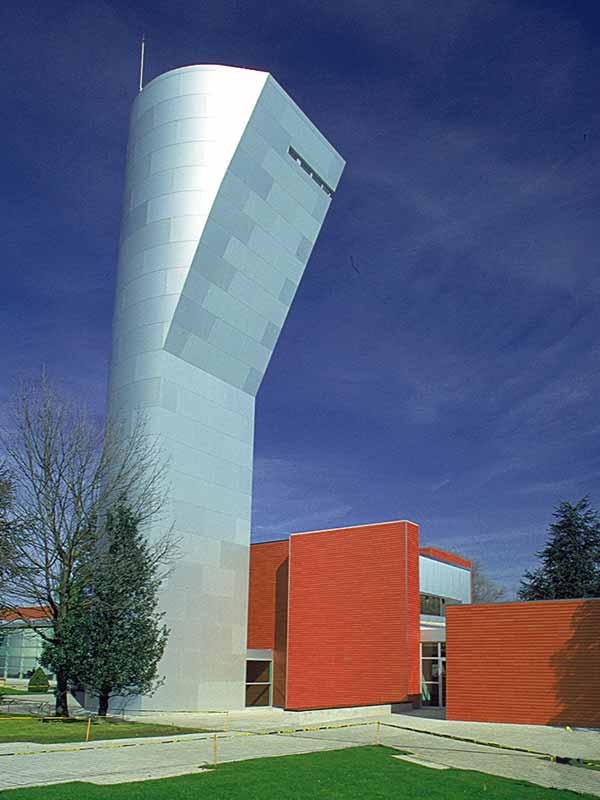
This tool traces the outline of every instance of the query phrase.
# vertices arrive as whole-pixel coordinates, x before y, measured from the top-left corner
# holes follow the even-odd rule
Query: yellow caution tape
[[[337,729],[362,726],[375,724],[374,720],[369,722],[349,723],[334,725],[327,725],[295,728],[291,729],[281,729],[265,731],[242,731],[236,733],[240,736],[275,735],[286,735],[299,732]]]
[[[292,729],[269,731],[243,732],[233,731],[229,733],[186,734],[185,738],[177,737],[155,741],[116,742],[109,744],[85,744],[80,746],[64,747],[53,749],[22,751],[14,751],[7,753],[0,753],[0,756],[32,755],[104,749],[114,749],[138,746],[148,746],[184,742],[195,740],[200,741],[216,735],[218,739],[246,736],[273,735],[282,735],[307,731],[315,731],[368,725],[375,723],[369,722],[360,723],[349,723],[338,725],[296,728]]]
[[[116,749],[128,747],[160,745],[193,741],[202,741],[211,737],[224,738],[251,736],[288,735],[296,733],[326,730],[333,730],[379,724],[386,727],[429,736],[496,748],[516,752],[522,752],[532,755],[545,757],[555,761],[560,757],[548,753],[516,746],[496,743],[478,739],[388,723],[375,720],[363,722],[335,724],[260,731],[236,731],[200,734],[187,734],[182,737],[148,741],[140,740],[133,742],[116,742],[108,744],[88,744],[65,748],[23,751],[15,751],[7,753],[0,753],[0,757],[4,756],[31,755],[103,749]],[[27,716],[23,719],[32,719]]]
[[[9,756],[30,755],[28,756],[42,754],[72,752],[88,750],[115,749],[130,747],[143,746],[159,745],[191,741],[194,734],[190,734],[183,738],[175,738],[158,741],[144,741],[140,740],[133,742],[119,742],[108,744],[86,744],[82,746],[66,747],[61,747],[56,749],[52,749],[21,751],[16,751],[5,753],[0,753],[0,757]],[[196,735],[195,740],[202,740],[206,738],[214,736],[214,734]],[[217,738],[223,738],[221,735]]]

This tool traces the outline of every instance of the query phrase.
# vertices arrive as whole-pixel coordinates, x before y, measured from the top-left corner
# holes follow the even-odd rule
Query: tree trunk
[[[102,717],[106,717],[108,709],[110,694],[108,692],[99,694],[98,716]]]
[[[56,676],[56,686],[55,695],[56,699],[55,710],[55,715],[58,717],[69,717],[68,700],[68,681],[66,671],[63,669],[58,669]]]

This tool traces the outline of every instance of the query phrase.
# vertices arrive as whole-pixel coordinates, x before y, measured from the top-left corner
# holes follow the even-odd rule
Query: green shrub
[[[44,693],[49,691],[49,683],[47,675],[41,667],[38,667],[30,677],[28,685],[28,691],[34,693]]]

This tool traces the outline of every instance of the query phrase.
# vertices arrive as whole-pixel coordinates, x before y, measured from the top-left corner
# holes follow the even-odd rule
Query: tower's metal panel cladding
[[[144,708],[183,710],[239,709],[244,705],[248,572],[250,534],[255,397],[344,166],[344,161],[271,76],[263,72],[223,66],[190,66],[165,73],[148,84],[135,100],[132,113],[120,247],[109,398],[109,417],[126,422],[142,410],[169,460],[167,480],[171,491],[166,511],[149,536],[171,527],[180,539],[181,556],[162,590],[161,601],[171,633],[160,671],[166,681],[154,696],[137,701]]]

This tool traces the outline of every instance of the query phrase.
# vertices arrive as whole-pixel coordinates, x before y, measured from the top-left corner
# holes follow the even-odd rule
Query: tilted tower
[[[172,634],[160,668],[166,682],[153,698],[140,700],[146,708],[203,710],[241,708],[244,703],[247,604],[255,397],[343,169],[345,162],[268,73],[224,66],[192,66],[169,71],[150,82],[136,98],[132,111],[120,245],[109,396],[109,416],[126,421],[142,409],[152,432],[158,434],[169,460],[170,499],[160,527],[171,526],[181,540],[182,555],[162,590],[161,602]]]

